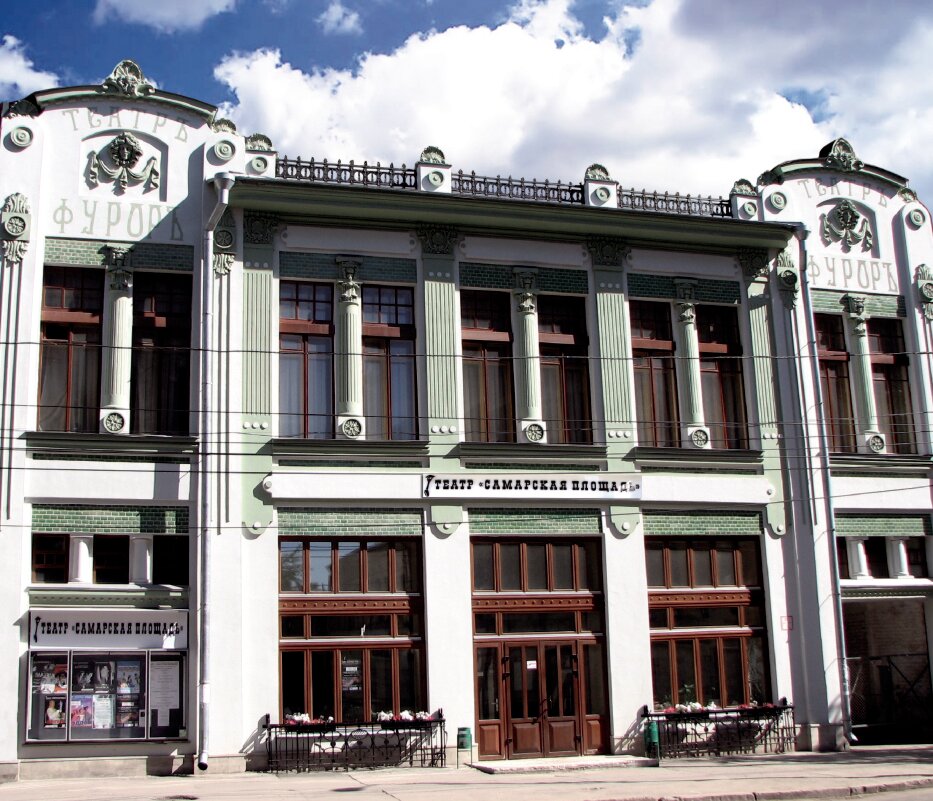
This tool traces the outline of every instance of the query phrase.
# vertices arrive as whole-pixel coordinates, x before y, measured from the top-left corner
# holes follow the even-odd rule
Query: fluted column
[[[153,549],[153,535],[149,533],[135,533],[130,535],[130,572],[129,579],[131,583],[144,584],[152,583]]]
[[[695,288],[696,281],[675,281],[678,299],[678,311],[679,335],[683,358],[679,360],[680,372],[679,377],[683,392],[683,420],[686,438],[697,447],[709,447],[709,434],[705,426],[703,410],[698,336],[696,326]]]
[[[130,392],[133,312],[132,277],[128,249],[108,246],[106,250],[107,274],[103,321],[103,331],[101,361],[101,395],[100,428],[102,432],[127,434],[130,430]]]
[[[514,353],[515,375],[519,404],[518,415],[521,430],[527,440],[537,442],[546,441],[546,431],[542,421],[543,416],[541,394],[540,351],[538,332],[538,317],[536,297],[536,273],[531,270],[516,270],[514,274],[516,285],[515,289],[517,324]]]
[[[867,452],[882,452],[885,448],[885,441],[879,430],[877,412],[873,389],[872,371],[867,326],[869,316],[865,310],[865,296],[847,295],[845,299],[847,306],[852,348],[852,371],[854,383],[860,444],[860,449]]]
[[[339,296],[335,331],[336,421],[338,437],[357,438],[364,434],[362,390],[362,318],[360,294],[360,286],[356,279],[360,266],[360,261],[349,259],[338,259],[337,265],[343,278],[338,282]]]

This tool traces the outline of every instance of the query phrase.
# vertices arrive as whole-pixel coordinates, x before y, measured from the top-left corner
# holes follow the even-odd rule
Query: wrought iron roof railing
[[[405,166],[347,162],[336,162],[295,159],[280,156],[276,162],[276,177],[288,180],[316,183],[342,184],[416,191],[417,187],[416,170]],[[462,196],[481,197],[565,205],[584,205],[584,184],[531,180],[522,178],[482,176],[460,170],[451,174],[451,193]],[[651,192],[620,188],[618,192],[618,205],[619,209],[676,215],[721,218],[732,218],[731,204],[728,198]]]

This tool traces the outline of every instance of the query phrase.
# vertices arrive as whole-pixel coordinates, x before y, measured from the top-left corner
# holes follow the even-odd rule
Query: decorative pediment
[[[212,131],[219,133],[236,133],[236,126],[234,122],[226,118],[216,118],[211,125]]]
[[[12,102],[9,106],[4,116],[7,118],[26,117],[34,117],[39,115],[40,111],[39,107],[29,99],[23,99]]]
[[[157,90],[145,77],[139,66],[131,60],[123,60],[116,66],[110,76],[103,81],[102,86],[105,92],[121,94],[135,98],[149,96]]]
[[[757,197],[757,191],[754,185],[746,179],[740,179],[735,181],[730,194],[742,196]]]
[[[273,147],[271,139],[265,135],[260,133],[255,133],[245,138],[246,150],[257,151],[272,151]]]
[[[864,162],[858,159],[851,144],[844,138],[839,138],[823,147],[819,155],[824,161],[825,166],[843,171],[850,172],[861,170],[864,166]]]
[[[428,164],[447,165],[445,156],[441,149],[435,146],[426,146],[419,157],[419,163]]]
[[[597,163],[592,163],[587,169],[585,173],[585,180],[606,181],[612,180],[607,168],[601,164]]]

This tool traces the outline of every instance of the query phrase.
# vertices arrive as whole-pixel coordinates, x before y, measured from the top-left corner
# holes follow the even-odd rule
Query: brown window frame
[[[548,409],[543,406],[549,442],[560,444],[588,444],[592,442],[592,416],[589,381],[589,369],[588,340],[586,328],[586,304],[583,298],[569,296],[539,295],[537,299],[538,317],[538,328],[542,390],[546,390],[546,370],[556,375],[557,393],[557,409]],[[547,393],[543,391],[542,395],[545,402]]]
[[[879,426],[886,439],[888,447],[892,452],[899,454],[913,454],[917,452],[912,400],[910,389],[909,358],[906,349],[902,325],[900,319],[872,317],[866,322],[872,374],[872,383],[876,406],[879,410],[878,418]],[[889,415],[883,415],[879,412],[882,407],[889,410]]]
[[[86,432],[96,432],[99,426],[102,331],[102,319],[104,295],[104,271],[97,268],[47,265],[44,267],[40,333],[40,356],[37,425],[40,430]],[[44,368],[50,356],[50,348],[65,349],[64,399],[61,424],[55,420],[59,412],[48,413],[50,406],[44,402],[44,387],[47,381]],[[82,389],[75,386],[76,359],[82,353],[85,371],[83,386],[86,404],[77,404],[75,395]],[[83,336],[90,341],[77,341]]]
[[[843,319],[840,315],[815,314],[814,318],[823,406],[823,418],[826,425],[830,451],[838,453],[856,453],[857,447],[849,369],[850,356],[846,346]]]
[[[715,449],[748,449],[748,424],[742,362],[743,354],[737,307],[733,306],[723,306],[708,304],[696,304],[696,323],[705,421],[710,430],[710,446]],[[721,419],[711,420],[706,376],[713,376],[718,390],[718,405],[722,412]]]
[[[510,297],[508,293],[480,290],[460,289],[460,302],[462,354],[464,375],[465,439],[471,442],[515,442],[514,383]],[[498,369],[503,389],[502,397],[503,407],[502,416],[490,417],[489,411],[497,399],[491,394],[490,377]],[[481,386],[468,387],[467,366],[472,363],[480,366]],[[480,412],[474,417],[466,412],[467,396],[474,394]]]
[[[602,555],[598,540],[541,539],[495,538],[474,537],[471,541],[471,587],[474,595],[528,593],[554,595],[562,593],[589,593],[599,596],[603,591],[603,572]],[[529,587],[528,546],[546,546],[547,587]],[[520,588],[503,588],[501,546],[517,546],[519,551]],[[492,546],[493,589],[482,589],[476,587],[476,545]],[[554,549],[558,546],[570,546],[573,587],[557,587],[555,577],[555,562]],[[584,585],[581,570],[585,563],[589,573],[595,572],[599,585],[596,589]],[[596,552],[599,562],[595,568],[589,566],[590,553],[587,553],[587,562],[583,560],[580,554],[588,550]]]
[[[670,303],[637,299],[632,299],[629,304],[629,312],[632,335],[633,369],[636,388],[636,423],[639,445],[653,447],[678,447],[680,442],[679,396],[675,363],[676,347],[673,337]],[[642,393],[637,391],[640,378],[647,390],[645,396],[650,402],[650,409],[644,408]],[[658,391],[659,383],[664,386],[668,397],[666,404]],[[669,408],[665,414],[661,408],[665,405]]]

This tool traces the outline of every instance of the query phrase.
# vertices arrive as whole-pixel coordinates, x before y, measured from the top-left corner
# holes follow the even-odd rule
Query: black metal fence
[[[648,755],[659,759],[668,758],[727,755],[736,754],[783,753],[794,750],[796,733],[793,707],[784,700],[776,705],[737,709],[709,709],[693,712],[651,712],[645,707],[642,714],[645,719],[646,749]]]
[[[377,188],[415,191],[418,187],[416,170],[405,166],[375,164],[293,158],[282,156],[276,161],[276,177],[288,180],[317,183],[357,185]],[[584,204],[584,184],[497,176],[483,176],[460,170],[451,173],[451,193],[457,195],[578,206]],[[729,198],[651,192],[619,187],[617,204],[620,209],[686,216],[729,218],[733,215]]]
[[[268,762],[268,770],[277,772],[392,767],[444,767],[446,763],[446,731],[444,718],[421,721],[395,721],[376,723],[306,724],[272,724],[267,715],[265,725]]]

